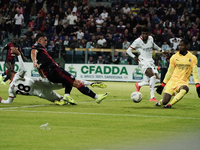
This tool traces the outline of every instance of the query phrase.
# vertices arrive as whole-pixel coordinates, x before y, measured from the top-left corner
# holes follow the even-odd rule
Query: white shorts
[[[140,67],[143,74],[145,74],[145,73],[147,69],[147,68],[151,68],[154,74],[158,73],[157,69],[154,63],[154,60],[153,59],[149,59],[139,58],[139,67]]]

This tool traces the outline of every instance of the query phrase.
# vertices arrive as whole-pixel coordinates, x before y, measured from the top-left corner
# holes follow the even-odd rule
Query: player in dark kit
[[[98,95],[96,94],[82,83],[80,80],[78,80],[72,75],[59,66],[50,56],[47,52],[45,48],[45,46],[47,43],[47,39],[45,35],[41,33],[38,33],[36,37],[36,44],[33,45],[31,53],[31,58],[33,62],[33,66],[40,70],[42,70],[38,72],[43,72],[44,76],[45,76],[49,79],[48,80],[54,83],[61,83],[64,85],[65,89],[65,94],[63,98],[63,100],[64,100],[73,105],[76,105],[76,102],[71,98],[70,93],[72,89],[72,87],[76,87],[80,92],[91,97],[95,99],[98,104],[101,103],[102,100],[106,98],[108,94],[107,93]]]
[[[5,45],[1,51],[1,56],[0,61],[2,61],[3,60],[3,56],[4,50],[7,50],[7,53],[5,62],[6,68],[9,70],[14,70],[15,64],[15,55],[16,57],[15,53],[12,52],[12,48],[15,48],[20,51],[21,54],[24,59],[26,60],[26,57],[24,57],[23,53],[22,53],[20,45],[17,44],[17,39],[15,36],[12,40],[12,42]],[[0,76],[0,80],[1,84],[5,85],[7,83],[4,83],[8,80],[7,76],[3,81],[3,75],[4,77],[7,73],[7,70],[1,75]]]

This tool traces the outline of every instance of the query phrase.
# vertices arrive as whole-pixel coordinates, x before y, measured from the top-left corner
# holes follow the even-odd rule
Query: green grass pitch
[[[107,88],[103,89],[90,87],[94,92],[99,93],[109,92],[108,98],[99,105],[92,99],[80,93],[77,89],[73,88],[71,95],[79,104],[75,106],[70,105],[60,106],[55,105],[46,100],[35,97],[18,95],[12,104],[0,104],[0,149],[3,150],[133,150],[170,150],[168,149],[184,150],[188,149],[195,150],[199,150],[200,142],[200,100],[196,93],[195,85],[190,85],[190,91],[184,98],[170,109],[164,109],[159,107],[155,107],[153,102],[148,101],[150,95],[148,86],[141,87],[141,91],[143,98],[140,103],[135,103],[130,100],[130,95],[135,89],[134,83],[122,82],[106,82]],[[0,85],[0,95],[3,99],[7,99],[8,95],[8,83],[6,86]],[[39,126],[46,123],[50,123],[50,130],[41,130]],[[57,90],[59,94],[63,95],[65,89]],[[160,99],[163,97],[157,94],[156,99]]]

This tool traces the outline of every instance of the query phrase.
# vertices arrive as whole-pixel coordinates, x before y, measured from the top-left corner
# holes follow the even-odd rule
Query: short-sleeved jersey
[[[192,53],[188,52],[185,56],[182,55],[178,52],[171,57],[169,66],[172,67],[174,67],[174,70],[171,78],[169,79],[176,82],[177,80],[180,81],[180,80],[186,82],[188,82],[189,81],[192,70],[193,67],[197,67],[197,60],[196,55],[195,57]]]
[[[145,42],[144,44],[143,39],[141,36],[135,40],[131,45],[130,47],[133,49],[134,49],[140,54],[139,56],[139,60],[140,58],[145,59],[152,59],[152,53],[154,45],[153,37],[152,36],[148,36],[148,39],[146,44]]]
[[[9,91],[8,89],[9,95],[9,97],[14,98],[15,98],[17,94],[25,95],[29,95],[41,97],[43,93],[48,93],[45,91],[49,91],[49,95],[51,91],[55,89],[59,89],[63,88],[62,84],[55,84],[51,82],[50,82],[46,79],[42,79],[40,78],[36,79],[32,79],[25,76],[23,77],[20,76],[20,73],[16,73],[13,79],[10,84]]]
[[[37,56],[37,62],[40,67],[46,76],[46,70],[44,69],[48,69],[46,68],[53,66],[58,66],[58,65],[52,58],[48,53],[44,47],[39,43],[37,43],[33,45],[32,48],[32,49],[36,49],[38,51]]]
[[[18,50],[21,51],[21,49],[20,45],[11,43],[9,43],[5,45],[4,48],[5,49],[7,49],[7,55],[6,59],[10,59],[13,60],[14,59],[16,55],[11,51],[11,48],[14,47]]]

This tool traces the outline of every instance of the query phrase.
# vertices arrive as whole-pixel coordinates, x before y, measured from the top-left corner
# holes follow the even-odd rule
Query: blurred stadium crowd
[[[134,40],[140,36],[142,26],[148,26],[156,44],[166,51],[174,51],[179,50],[177,46],[181,38],[187,39],[190,43],[190,50],[195,52],[193,53],[197,56],[200,46],[200,1],[198,0],[117,0],[113,0],[106,4],[100,0],[94,5],[86,0],[67,0],[63,1],[51,0],[0,0],[0,47],[3,47],[7,43],[11,42],[12,37],[18,37],[18,40],[26,57],[30,58],[30,50],[35,41],[35,37],[37,33],[42,32],[46,34],[48,39],[47,50],[53,58],[64,58],[66,62],[71,62],[67,58],[72,54],[65,50],[66,47],[71,49],[74,56],[80,55],[78,63],[84,63],[85,51],[77,52],[72,50],[76,48],[95,48],[118,49],[127,49]],[[88,56],[88,63],[125,64],[134,64],[134,62],[126,56],[126,52],[122,53],[115,52],[112,56],[111,52],[90,52]],[[156,64],[159,59],[155,56]]]

